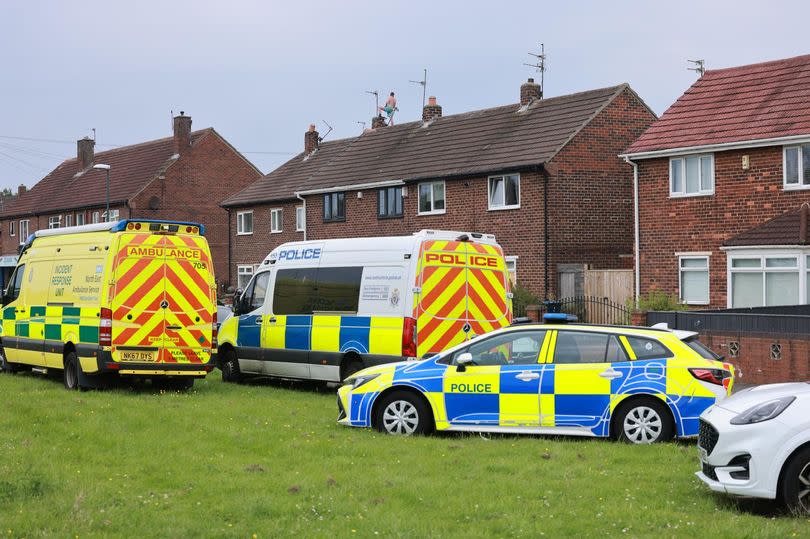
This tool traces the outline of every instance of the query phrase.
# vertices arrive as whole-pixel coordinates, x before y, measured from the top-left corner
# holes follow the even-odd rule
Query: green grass
[[[58,381],[31,375],[0,375],[3,409],[0,424],[0,537],[77,536],[199,537],[348,536],[558,536],[562,535],[784,537],[808,535],[809,520],[774,515],[768,504],[744,504],[710,494],[693,475],[697,465],[694,444],[676,444],[636,447],[597,440],[442,435],[405,439],[337,425],[334,392],[287,384],[223,385],[217,372],[185,394],[122,389],[81,393],[66,392]]]

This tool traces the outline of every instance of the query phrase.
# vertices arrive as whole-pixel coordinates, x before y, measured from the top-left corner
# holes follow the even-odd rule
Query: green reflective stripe
[[[46,307],[42,306],[32,306],[30,309],[30,316],[31,318],[38,317],[44,317],[46,314]]]
[[[99,339],[99,328],[96,326],[79,326],[79,341],[82,343],[90,343],[97,344]]]
[[[62,315],[65,317],[81,317],[81,308],[77,307],[63,307]],[[69,323],[68,321],[64,323]]]
[[[44,337],[47,340],[61,340],[61,325],[53,324],[45,324]]]
[[[80,323],[80,318],[68,318],[66,317],[62,319],[62,324],[69,325],[79,325]]]
[[[15,308],[13,307],[9,307],[4,309],[3,310],[3,319],[6,320],[14,320],[16,319],[16,315]]]
[[[19,320],[16,324],[16,335],[20,337],[29,337],[29,325],[27,321],[19,322]]]

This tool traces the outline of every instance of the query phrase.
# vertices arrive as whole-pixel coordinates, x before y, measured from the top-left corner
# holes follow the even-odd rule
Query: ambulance
[[[149,379],[165,388],[180,389],[192,387],[195,378],[202,378],[215,366],[216,338],[216,292],[211,258],[203,226],[193,223],[146,220],[124,220],[114,222],[38,231],[31,235],[21,249],[18,264],[2,297],[1,366],[6,371],[34,370],[42,373],[61,371],[67,389],[100,387],[115,377]]]
[[[408,236],[338,239],[286,243],[276,248],[266,257],[235,304],[236,315],[221,325],[218,364],[224,380],[236,382],[249,375],[338,382],[366,367],[433,354],[512,323],[510,282],[502,250],[492,235],[466,232],[423,230]]]

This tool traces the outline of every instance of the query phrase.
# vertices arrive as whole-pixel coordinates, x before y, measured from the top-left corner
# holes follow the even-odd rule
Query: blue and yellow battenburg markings
[[[646,360],[611,364],[622,376],[611,380],[598,375],[601,370],[574,364],[553,364],[486,366],[471,367],[459,374],[454,368],[428,360],[420,363],[398,365],[388,377],[384,374],[370,383],[368,388],[361,387],[352,392],[348,408],[349,421],[354,426],[370,426],[372,406],[381,389],[394,385],[413,387],[423,393],[431,404],[437,429],[441,430],[457,425],[490,425],[536,427],[571,427],[588,428],[595,436],[609,436],[611,413],[623,399],[634,394],[654,395],[666,402],[673,413],[679,436],[697,435],[699,416],[716,398],[699,385],[684,367],[668,367],[666,360]],[[538,377],[527,381],[519,380],[516,375],[530,371],[538,373]]]
[[[237,339],[237,347],[259,347],[275,349],[324,351],[329,352],[348,352],[353,351],[364,354],[401,356],[403,321],[402,317],[381,317],[326,315],[274,315],[275,322],[268,322],[262,330],[262,317],[257,315],[246,315],[239,317]],[[263,337],[262,331],[267,332]]]
[[[99,338],[99,308],[94,308],[51,305],[47,306],[30,306],[27,313],[17,313],[15,306],[7,306],[2,310],[3,336],[33,339],[43,339],[47,341],[71,341],[78,344],[98,344]]]

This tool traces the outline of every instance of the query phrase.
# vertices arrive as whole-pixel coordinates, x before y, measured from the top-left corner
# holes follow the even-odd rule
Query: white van
[[[493,235],[424,229],[410,236],[341,239],[285,243],[269,253],[235,304],[236,316],[222,324],[219,334],[218,364],[226,381],[239,381],[245,374],[339,382],[364,367],[440,352],[475,336],[508,325],[511,321],[511,289],[503,254]]]

